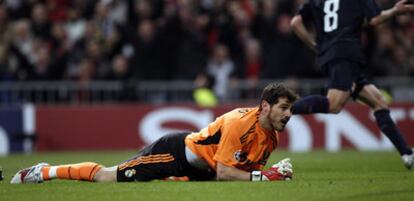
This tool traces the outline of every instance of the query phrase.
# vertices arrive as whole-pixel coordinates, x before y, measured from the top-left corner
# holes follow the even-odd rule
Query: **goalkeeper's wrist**
[[[260,181],[267,180],[267,178],[265,179],[263,178],[267,176],[265,176],[263,175],[261,171],[252,171],[250,174],[250,181]]]

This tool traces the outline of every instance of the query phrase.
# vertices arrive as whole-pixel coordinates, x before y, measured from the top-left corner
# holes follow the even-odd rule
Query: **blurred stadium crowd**
[[[192,80],[206,78],[212,78],[218,84],[227,85],[234,79],[256,80],[261,79],[274,79],[291,77],[302,78],[311,78],[320,77],[321,73],[315,63],[313,54],[293,33],[290,28],[290,20],[303,0],[2,0],[0,6],[0,76],[2,81],[53,80]],[[398,17],[378,27],[365,29],[363,40],[368,59],[369,73],[374,76],[385,76],[414,75],[414,17],[411,15]],[[394,4],[395,0],[376,0],[381,7],[388,8]],[[218,96],[224,92],[216,91]]]

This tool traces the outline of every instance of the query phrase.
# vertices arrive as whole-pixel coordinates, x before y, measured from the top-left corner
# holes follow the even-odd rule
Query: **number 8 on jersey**
[[[339,10],[339,1],[341,0],[326,0],[324,4],[324,14],[325,12],[324,20],[324,31],[327,32],[331,32],[337,29],[338,27],[338,15],[337,11]]]

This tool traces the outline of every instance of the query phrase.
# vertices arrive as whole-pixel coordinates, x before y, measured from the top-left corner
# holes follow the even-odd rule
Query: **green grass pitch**
[[[31,200],[42,201],[46,200],[63,201],[83,201],[100,200],[117,201],[142,200],[151,201],[155,200],[166,201],[172,200],[183,201],[204,201],[211,200],[242,201],[263,201],[267,200],[278,201],[284,200],[295,201],[338,201],[358,200],[365,201],[369,200],[382,201],[414,201],[414,171],[409,171],[404,168],[400,158],[396,152],[368,152],[346,151],[335,153],[328,153],[321,151],[306,153],[294,153],[283,151],[273,153],[267,165],[270,165],[285,157],[290,157],[294,166],[294,180],[285,182],[171,182],[157,181],[142,183],[94,183],[56,180],[41,184],[13,185],[9,184],[10,177],[19,169],[40,162],[48,162],[52,164],[72,163],[87,161],[95,161],[110,166],[134,155],[134,152],[80,152],[38,153],[30,155],[13,155],[5,157],[0,157],[0,164],[3,168],[5,179],[0,182],[0,201],[18,201]]]

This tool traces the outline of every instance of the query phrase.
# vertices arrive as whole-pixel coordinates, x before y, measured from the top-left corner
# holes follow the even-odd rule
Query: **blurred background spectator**
[[[207,77],[212,77],[214,83],[212,87],[215,93],[220,100],[225,100],[229,94],[229,84],[233,76],[235,69],[234,63],[231,58],[227,46],[221,44],[217,44],[212,51],[211,56],[208,62],[205,73]]]

